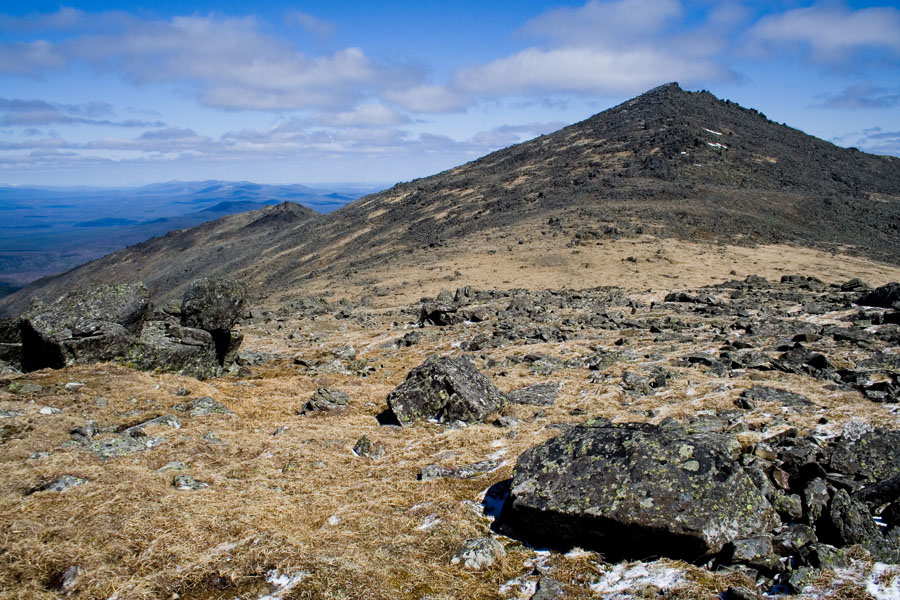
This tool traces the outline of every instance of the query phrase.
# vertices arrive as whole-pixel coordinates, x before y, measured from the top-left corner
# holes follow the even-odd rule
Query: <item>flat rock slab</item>
[[[400,424],[406,427],[419,419],[434,419],[443,423],[452,423],[459,420],[468,423],[483,422],[488,416],[501,408],[507,401],[506,396],[491,383],[489,379],[477,370],[471,362],[463,358],[452,358],[432,355],[421,365],[410,372],[404,382],[390,393],[387,399],[388,405]]]
[[[662,555],[694,561],[718,552],[726,543],[767,533],[779,522],[775,511],[742,467],[735,460],[741,449],[733,436],[713,433],[688,434],[680,427],[662,427],[641,423],[612,424],[605,420],[590,421],[523,453],[516,466],[509,499],[505,506],[501,520],[518,534],[542,545],[590,547],[604,553],[608,560]]]
[[[540,406],[550,406],[554,404],[562,387],[561,383],[539,383],[533,385],[518,389],[507,394],[510,403]]]

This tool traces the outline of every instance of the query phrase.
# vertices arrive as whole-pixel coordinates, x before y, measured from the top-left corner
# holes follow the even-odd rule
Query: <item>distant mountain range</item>
[[[301,204],[319,213],[328,213],[372,191],[377,191],[380,187],[343,185],[332,189],[316,188],[299,185],[276,185],[209,180],[192,182],[173,181],[134,188],[48,187],[0,186],[0,296],[40,277],[69,269],[114,251],[175,230],[184,229],[227,215],[254,210],[288,201]]]
[[[297,292],[332,277],[376,281],[366,273],[395,272],[402,267],[423,268],[437,260],[495,252],[500,239],[524,260],[546,260],[546,256],[528,256],[530,239],[560,236],[559,252],[571,254],[582,240],[639,235],[744,245],[785,244],[861,254],[896,265],[900,258],[900,159],[841,148],[706,92],[686,92],[675,83],[662,86],[581,122],[433,176],[404,183],[360,199],[326,215],[310,216],[286,205],[225,218],[128,248],[64,274],[39,281],[0,302],[0,312],[21,313],[31,295],[51,297],[80,284],[143,280],[157,301],[176,298],[194,277],[227,276],[245,280],[256,296]],[[490,245],[477,242],[491,236]]]

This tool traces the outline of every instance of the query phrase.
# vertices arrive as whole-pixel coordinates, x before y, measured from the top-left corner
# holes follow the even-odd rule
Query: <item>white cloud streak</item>
[[[747,36],[750,50],[759,54],[776,52],[785,47],[800,46],[807,49],[812,60],[827,63],[843,63],[853,58],[858,51],[868,49],[884,51],[893,56],[900,56],[900,9],[889,7],[877,7],[854,10],[841,6],[827,4],[791,10],[763,18],[748,31]]]

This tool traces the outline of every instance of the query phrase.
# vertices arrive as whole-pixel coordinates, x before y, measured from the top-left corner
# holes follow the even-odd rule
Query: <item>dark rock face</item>
[[[610,558],[630,558],[661,554],[695,560],[718,552],[727,543],[764,534],[779,522],[776,513],[746,471],[735,461],[741,449],[734,437],[722,434],[688,434],[679,427],[661,427],[640,423],[614,424],[592,420],[522,454],[516,466],[510,496],[504,510],[504,520],[527,536],[546,543],[563,543],[595,548]]]
[[[458,420],[468,423],[481,422],[507,402],[505,395],[501,392],[465,358],[450,358],[433,355],[421,365],[410,372],[404,382],[390,393],[387,399],[389,407],[401,425],[408,426],[418,419],[435,419],[443,423],[451,423]]]
[[[149,308],[149,293],[142,283],[99,286],[85,290],[70,292],[49,305],[39,305],[22,317],[21,323],[23,368],[28,371],[47,367],[60,368],[68,364],[97,362],[125,358],[130,346],[136,341],[135,334],[139,332]]]
[[[900,283],[894,282],[885,285],[863,295],[857,302],[859,305],[889,308],[893,307],[900,302]]]

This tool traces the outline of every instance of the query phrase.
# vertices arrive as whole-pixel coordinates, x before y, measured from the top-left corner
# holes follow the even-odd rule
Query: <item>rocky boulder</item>
[[[766,533],[779,523],[776,513],[748,473],[737,462],[741,447],[733,436],[713,433],[689,434],[677,425],[663,427],[640,423],[613,424],[601,419],[580,425],[524,453],[517,462],[509,496],[502,513],[502,523],[537,543],[595,548],[610,560],[662,555],[696,561],[719,552],[726,544]]]
[[[23,369],[29,371],[47,367],[60,368],[68,364],[98,362],[124,358],[140,330],[149,308],[149,294],[143,283],[133,284],[103,285],[67,293],[52,303],[36,305],[21,318],[22,352]]]
[[[464,358],[452,358],[432,355],[421,365],[410,372],[404,382],[390,393],[387,399],[389,408],[401,425],[408,426],[418,419],[434,419],[443,423],[462,421],[468,423],[480,422],[501,408],[507,401],[505,395],[492,384],[488,378],[478,371],[470,361]]]
[[[890,308],[900,304],[900,283],[894,282],[885,285],[863,295],[856,303],[863,306],[868,306]]]
[[[242,313],[246,296],[246,287],[236,280],[203,278],[193,282],[184,293],[181,306],[181,324],[186,327],[201,329],[210,333],[214,341],[219,364],[224,364],[228,356],[235,353],[240,342],[235,342],[230,330]]]

